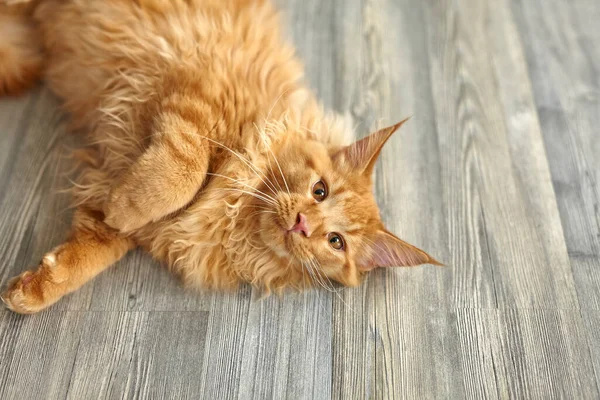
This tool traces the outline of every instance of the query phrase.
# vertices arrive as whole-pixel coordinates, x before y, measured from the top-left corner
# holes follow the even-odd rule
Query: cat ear
[[[358,264],[362,269],[369,270],[379,267],[404,266],[414,266],[422,264],[430,264],[442,266],[439,262],[422,250],[403,241],[387,231],[383,230],[378,230],[373,236],[369,238],[367,245],[367,249],[362,256],[359,256]]]
[[[392,134],[405,122],[410,118],[407,118],[396,124],[373,133],[366,137],[340,149],[334,154],[333,159],[337,161],[350,164],[352,168],[363,174],[370,175],[383,146]]]

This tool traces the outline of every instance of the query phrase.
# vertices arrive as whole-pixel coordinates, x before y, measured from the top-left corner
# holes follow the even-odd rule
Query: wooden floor
[[[425,267],[376,271],[361,288],[344,290],[338,295],[320,291],[263,300],[249,288],[235,294],[184,292],[176,280],[143,253],[132,253],[114,268],[46,312],[26,317],[0,310],[0,399],[191,398],[467,398],[599,398],[600,366],[600,15],[599,0],[434,1],[392,0],[280,0],[290,34],[307,64],[308,79],[328,107],[353,117],[358,135],[413,114],[413,118],[386,148],[376,171],[376,187],[385,222],[393,231],[450,265],[446,268]],[[57,111],[57,101],[41,87],[23,99],[0,99],[0,283],[38,262],[43,253],[62,241],[70,222],[69,197],[59,191],[67,187],[69,137],[64,136],[65,117]]]

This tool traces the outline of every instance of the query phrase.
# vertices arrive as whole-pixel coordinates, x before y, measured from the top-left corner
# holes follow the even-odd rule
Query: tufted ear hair
[[[384,145],[391,136],[400,126],[406,122],[409,118],[407,118],[402,121],[389,127],[376,131],[368,136],[338,150],[333,156],[334,161],[348,164],[359,173],[369,175],[372,173],[375,163]]]
[[[401,240],[386,230],[378,230],[376,233],[367,238],[367,245],[368,249],[359,257],[358,262],[359,266],[365,270],[370,270],[379,267],[404,266],[415,266],[423,264],[443,265],[432,257],[422,250]]]

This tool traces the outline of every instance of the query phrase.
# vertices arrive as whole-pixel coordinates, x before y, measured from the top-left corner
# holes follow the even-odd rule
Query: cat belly
[[[219,98],[222,92],[230,93],[230,116],[238,119],[229,122],[230,129],[237,131],[241,112],[234,107],[253,91],[231,87],[237,80],[231,76],[239,72],[226,57],[231,54],[232,47],[242,48],[244,44],[244,36],[238,33],[248,27],[243,24],[258,25],[253,17],[261,17],[261,24],[270,23],[277,24],[274,13],[268,2],[235,0],[200,0],[196,1],[130,0],[42,0],[35,13],[46,52],[46,76],[49,87],[64,101],[64,108],[71,113],[73,126],[86,132],[95,144],[86,151],[85,158],[92,161],[93,166],[86,169],[76,191],[78,202],[97,208],[102,205],[110,188],[146,149],[154,133],[152,124],[165,98],[179,92],[193,91],[195,86],[210,86],[214,97]],[[245,7],[250,3],[253,15],[245,15]],[[255,111],[258,107],[248,104],[245,109]],[[214,118],[221,117],[221,110],[215,110]],[[233,143],[220,136],[218,141]],[[186,113],[185,106],[177,112]],[[218,69],[220,76],[213,76]]]
[[[148,101],[156,95],[157,85],[165,75],[178,66],[185,65],[204,73],[207,65],[214,58],[231,51],[232,46],[240,47],[245,37],[238,32],[247,28],[243,24],[257,25],[253,16],[261,17],[261,24],[270,23],[277,25],[274,13],[268,1],[226,0],[198,0],[194,1],[170,0],[91,0],[87,1],[69,0],[42,0],[34,14],[47,55],[46,76],[49,87],[65,101],[65,107],[80,125],[95,124],[98,118],[107,116],[97,112],[97,108],[108,108],[117,113],[140,102]],[[183,75],[182,83],[193,78]],[[253,5],[252,10],[245,10],[249,2]],[[107,98],[113,98],[109,105],[105,104]],[[120,105],[116,98],[125,103]]]
[[[119,113],[138,102],[147,100],[151,94],[154,82],[161,74],[159,67],[161,62],[159,54],[176,58],[173,52],[173,44],[160,32],[161,26],[153,20],[160,13],[177,15],[177,10],[167,2],[104,0],[80,1],[44,0],[34,14],[39,26],[47,54],[46,81],[53,91],[64,100],[65,106],[79,126],[94,125],[104,116],[97,109],[106,107],[107,98],[118,96],[122,101],[110,103],[114,112]]]

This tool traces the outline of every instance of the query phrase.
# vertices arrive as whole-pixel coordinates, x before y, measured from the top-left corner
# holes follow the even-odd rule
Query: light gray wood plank
[[[67,394],[71,399],[92,398],[169,398],[174,396],[180,398],[198,398],[204,396],[199,387],[199,380],[204,352],[204,338],[206,331],[207,312],[87,312],[84,318],[84,328],[79,341],[79,350],[76,357]]]
[[[227,294],[215,293],[212,299],[207,328],[205,353],[201,382],[201,391],[213,398],[331,398],[331,310],[331,297],[319,292],[309,292],[302,294],[287,294],[284,299],[274,296],[261,300],[258,293],[247,288],[237,293]]]
[[[389,308],[385,314],[376,304],[375,323],[373,327],[375,344],[374,386],[371,396],[379,398],[393,398],[397,397],[412,398],[463,398],[462,380],[458,369],[448,371],[449,361],[457,356],[456,341],[448,349],[444,345],[444,340],[448,334],[447,312],[419,307],[401,307],[392,313]],[[482,371],[474,371],[478,376]],[[388,292],[386,299],[390,301]]]
[[[519,189],[528,219],[520,221],[520,225],[526,225],[532,233],[527,244],[532,254],[543,254],[543,265],[546,269],[541,272],[553,274],[553,279],[546,282],[548,293],[562,293],[573,302],[574,286],[566,244],[552,182],[539,120],[537,115],[532,87],[529,78],[525,53],[511,9],[509,0],[501,0],[488,9],[486,37],[490,47],[490,55],[495,74],[495,83],[503,111],[508,145],[510,153],[515,184]],[[528,269],[538,268],[539,264],[526,263]],[[579,307],[579,302],[575,299],[575,307]],[[565,302],[560,306],[568,306]],[[543,247],[540,252],[537,247]]]
[[[239,385],[238,398],[254,398],[258,399],[271,398],[298,398],[327,399],[331,398],[331,383],[332,379],[331,364],[331,295],[314,291],[301,294],[289,294],[284,298],[271,297],[264,300],[258,299],[259,293],[254,293],[248,311],[248,319],[243,341],[243,353]]]
[[[445,322],[454,325],[456,330],[450,328],[450,333],[444,342],[444,349],[451,349],[456,346],[456,357],[447,359],[440,367],[446,368],[450,376],[457,380],[450,380],[452,386],[451,393],[460,393],[460,397],[473,399],[492,398],[506,399],[509,395],[503,382],[504,377],[498,374],[498,369],[502,367],[502,358],[494,354],[500,335],[498,327],[497,311],[488,309],[484,310],[478,309],[460,309],[452,311]]]
[[[0,187],[5,187],[6,183],[14,164],[17,153],[15,150],[18,149],[24,138],[24,132],[29,116],[29,111],[38,96],[31,94],[14,98],[6,98],[0,99]],[[0,195],[1,199],[5,192]]]
[[[500,333],[500,343],[494,354],[495,359],[502,357],[502,369],[498,371],[502,389],[511,398],[533,398],[537,399],[558,398],[572,398],[591,399],[598,398],[599,394],[587,342],[585,329],[580,313],[568,310],[502,310],[498,312]]]
[[[0,350],[0,398],[7,399],[27,399],[36,398],[42,393],[49,398],[58,399],[64,399],[70,381],[75,357],[79,349],[79,331],[82,327],[79,313],[58,312],[44,313],[29,317],[18,315],[3,308],[0,312],[0,334],[2,338]]]
[[[581,312],[585,324],[587,335],[587,340],[591,353],[594,370],[597,386],[600,381],[600,310],[582,309]]]
[[[0,365],[0,394],[2,398],[27,399],[42,393],[49,398],[166,398],[175,393],[182,398],[198,398],[204,396],[199,387],[204,350],[204,336],[206,332],[207,312],[49,312],[30,317],[22,317],[4,309],[0,318],[0,329],[5,339],[0,350],[3,361]]]
[[[427,57],[422,51],[424,38],[419,7],[400,7],[397,3],[361,2],[360,20],[347,25],[345,33],[353,44],[339,49],[349,66],[358,62],[358,68],[349,68],[343,81],[358,81],[349,109],[359,126],[361,135],[412,114],[417,114],[388,144],[382,153],[381,162],[376,171],[377,195],[384,219],[390,229],[403,238],[424,248],[443,260],[447,257],[445,242],[443,210],[439,194],[439,166],[436,161],[436,137],[432,119],[421,110],[431,110],[432,104],[427,76]],[[393,306],[396,322],[402,309],[411,309],[419,303],[438,307],[441,287],[439,278],[443,272],[432,268],[377,270],[363,287],[343,292],[341,301],[335,298],[334,331],[334,393],[336,398],[359,398],[392,396],[399,393],[430,396],[444,391],[433,381],[443,382],[434,368],[420,368],[431,362],[429,353],[424,347],[412,348],[418,342],[407,340],[408,352],[397,353],[398,341],[405,339],[399,331],[379,322],[378,306],[388,290],[401,294]],[[440,336],[422,331],[422,342],[439,344]],[[425,326],[412,319],[407,325]],[[415,364],[409,368],[404,367],[407,360]],[[384,14],[393,13],[386,21]],[[423,314],[414,312],[416,319]]]
[[[243,340],[248,320],[248,310],[250,305],[251,291],[248,287],[234,293],[214,293],[211,299],[209,316],[207,326],[204,358],[200,380],[202,393],[210,394],[216,399],[224,399],[235,398],[239,396],[239,384],[241,372],[242,358],[244,353]]]
[[[518,48],[505,57],[513,57],[498,63],[505,53],[493,52],[493,46],[499,47],[508,34],[515,36],[509,13],[505,12],[501,19],[489,3],[473,2],[466,6],[444,1],[440,7],[430,7],[428,25],[430,33],[431,75],[434,91],[436,119],[439,134],[444,196],[449,214],[449,224],[455,218],[460,227],[461,217],[452,210],[480,209],[476,212],[481,218],[479,228],[483,231],[485,239],[480,245],[488,250],[488,256],[466,268],[459,258],[453,269],[461,280],[468,279],[473,272],[463,273],[482,264],[493,267],[493,278],[497,304],[501,306],[520,307],[577,308],[577,300],[572,276],[559,235],[543,233],[547,230],[560,232],[560,219],[552,200],[532,201],[530,192],[538,193],[542,199],[552,192],[539,134],[532,133],[527,135],[510,132],[505,120],[515,105],[505,100],[503,105],[500,86],[510,79],[527,79],[524,74],[513,74],[520,69]],[[535,168],[531,169],[520,167],[521,159],[512,157],[511,149],[527,149]],[[473,235],[466,236],[460,231],[450,231],[452,249],[463,249]],[[499,32],[485,33],[490,29],[490,20]],[[459,280],[454,286],[456,291],[465,284]],[[472,202],[466,193],[476,194]],[[462,250],[454,253],[455,257],[461,254]]]
[[[588,344],[595,367],[597,383],[600,361],[596,312],[590,311],[600,309],[600,219],[598,210],[600,188],[598,181],[600,174],[598,127],[600,120],[600,34],[597,28],[597,22],[600,17],[600,4],[592,1],[583,1],[568,3],[555,2],[551,5],[544,4],[545,13],[538,13],[539,2],[512,1],[513,10],[523,41],[537,109],[539,115],[555,191],[581,308],[587,327]]]
[[[133,374],[129,376],[127,398],[202,398],[208,395],[208,398],[216,398],[204,392],[201,383],[205,346],[205,337],[207,329],[208,312],[153,312],[149,313],[146,321],[139,332],[133,360],[137,364]]]
[[[340,399],[353,398],[367,398],[372,395],[375,385],[373,371],[375,367],[375,344],[373,328],[374,324],[374,301],[373,278],[369,278],[362,286],[355,289],[342,291],[340,295],[343,299],[334,301],[333,307],[332,386],[333,398]]]
[[[580,304],[582,309],[600,310],[600,256],[590,255],[582,255],[571,253],[570,260],[573,271],[578,293]]]
[[[568,3],[554,2],[550,5],[537,1],[513,1],[513,9],[524,43],[537,109],[539,114],[566,241],[572,262],[573,270],[582,308],[600,309],[600,214],[598,206],[600,202],[600,168],[598,130],[600,123],[600,34],[597,28],[600,12],[600,3],[592,1],[580,1]],[[546,9],[542,14],[538,11],[542,6]]]
[[[78,341],[78,350],[74,360],[70,376],[69,385],[65,393],[67,398],[76,399],[83,399],[124,398],[127,393],[134,391],[134,387],[139,384],[136,373],[140,365],[143,361],[139,355],[143,341],[141,333],[144,325],[148,323],[148,317],[147,313],[129,312],[90,312],[81,314],[80,318],[82,327]],[[167,337],[164,342],[173,341],[173,337]]]
[[[114,266],[99,276],[90,284],[93,292],[89,307],[90,310],[99,311],[105,310],[118,311],[209,311],[210,293],[197,289],[185,289],[178,278],[169,272],[165,265],[156,261],[149,255],[139,249],[130,253]]]
[[[428,76],[429,64],[424,26],[423,8],[412,6],[410,2],[383,1],[377,0],[364,3],[363,15],[363,84],[358,99],[372,99],[362,105],[366,112],[359,117],[367,126],[363,133],[388,125],[409,116],[414,115],[385,146],[376,169],[375,190],[382,218],[387,228],[403,239],[425,250],[443,262],[450,262],[447,238],[447,225],[441,193],[441,177],[436,130],[433,119],[433,104]],[[446,282],[453,270],[449,269],[426,266],[413,268],[394,268],[378,270],[374,273],[382,278],[374,281],[383,283],[403,294],[400,305],[424,305],[438,307],[441,300],[447,298]],[[383,288],[376,286],[371,289],[379,294]],[[383,297],[376,296],[376,302]]]
[[[371,331],[368,336],[352,342],[352,346],[335,346],[339,353],[339,348],[356,349],[339,355],[351,372],[340,371],[334,375],[334,398],[503,398],[497,384],[496,369],[501,367],[500,360],[492,354],[499,337],[496,310],[468,309],[450,310],[413,306],[405,306],[388,310],[395,318],[388,317],[386,324],[380,324],[371,313]],[[349,332],[345,338],[358,336]],[[339,362],[335,356],[333,362]]]

